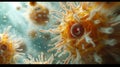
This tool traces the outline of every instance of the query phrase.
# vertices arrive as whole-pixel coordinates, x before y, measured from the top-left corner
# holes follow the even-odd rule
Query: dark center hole
[[[7,46],[6,45],[2,45],[1,48],[2,50],[6,50],[7,48]]]
[[[80,37],[84,34],[84,30],[83,26],[79,23],[76,23],[72,25],[71,30],[71,35],[74,37]]]

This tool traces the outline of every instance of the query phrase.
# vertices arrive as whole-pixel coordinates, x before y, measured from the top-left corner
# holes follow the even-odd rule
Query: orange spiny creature
[[[8,26],[8,28],[2,33],[4,34],[0,34],[0,64],[15,64],[17,59],[15,58],[21,55],[19,54],[23,54],[25,53],[20,53],[23,51],[21,47],[24,46],[25,48],[25,46],[22,40],[17,40],[19,39],[15,40],[11,40],[10,35],[9,37],[8,32],[11,27],[12,26]]]
[[[28,31],[28,35],[32,38],[38,37],[37,36],[37,31],[32,29],[33,30]]]
[[[48,8],[47,8],[44,6],[38,3],[34,2],[29,2],[28,9],[26,13],[26,17],[29,22],[31,22],[36,25],[43,25],[47,22],[49,21],[49,16],[48,18],[49,12]]]
[[[113,4],[112,2],[106,3],[108,2],[82,2],[78,3],[68,2],[59,3],[62,8],[64,10],[60,12],[58,11],[54,11],[52,12],[57,12],[58,16],[61,17],[60,19],[56,17],[61,23],[60,24],[56,29],[53,29],[45,31],[46,32],[59,33],[60,35],[51,40],[53,41],[57,39],[59,39],[57,43],[56,43],[52,45],[56,45],[51,49],[47,51],[51,51],[57,49],[56,56],[59,52],[60,54],[57,56],[61,56],[67,52],[69,52],[69,55],[64,62],[65,64],[69,63],[76,64],[90,64],[113,63],[120,63],[118,59],[115,57],[120,58],[120,53],[116,52],[119,51],[120,51],[120,50],[116,48],[120,48],[120,47],[115,47],[120,45],[119,44],[117,37],[113,38],[110,38],[111,35],[114,35],[113,30],[114,32],[114,27],[118,25],[120,23],[119,19],[117,22],[114,18],[118,17],[119,13],[120,2],[116,2]],[[120,37],[120,36],[116,31],[117,36]],[[39,30],[42,32],[44,32],[44,30]],[[111,6],[110,8],[108,7]],[[116,49],[117,51],[115,51]],[[111,10],[113,11],[110,11]]]

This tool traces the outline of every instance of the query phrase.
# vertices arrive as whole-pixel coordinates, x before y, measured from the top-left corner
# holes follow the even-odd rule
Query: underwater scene
[[[120,2],[0,2],[0,64],[120,64]]]

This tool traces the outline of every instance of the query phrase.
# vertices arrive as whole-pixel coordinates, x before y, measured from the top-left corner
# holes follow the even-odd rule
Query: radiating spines
[[[27,64],[52,64],[54,60],[54,55],[53,54],[48,58],[47,59],[43,52],[41,52],[40,55],[37,56],[39,57],[35,58],[30,55],[28,55],[28,58],[24,59],[24,63]]]
[[[1,61],[0,59],[0,64],[13,64],[17,63],[16,60],[16,56],[23,54],[24,54],[24,52],[22,53],[18,51],[23,51],[23,48],[19,49],[20,45],[25,42],[20,42],[23,40],[21,39],[20,41],[18,37],[15,42],[15,40],[13,40],[17,37],[12,37],[12,35],[9,35],[9,33],[11,26],[8,26],[4,31],[4,32],[0,34],[0,39],[1,37],[0,44],[0,54],[1,52],[0,57],[2,57]],[[24,45],[25,45],[25,44],[24,43]],[[18,57],[17,56],[17,58],[18,58]]]
[[[62,10],[63,8],[63,13],[61,17],[56,17],[60,22],[60,18],[62,20],[59,25],[58,25],[56,29],[59,30],[59,36],[52,40],[54,41],[58,39],[60,39],[52,45],[54,45],[55,46],[47,51],[50,51],[57,50],[55,54],[55,56],[57,56],[59,57],[68,52],[69,54],[67,58],[66,58],[64,62],[65,64],[72,63],[77,63],[75,64],[82,63],[96,63],[100,64],[106,61],[103,57],[100,56],[104,55],[103,56],[105,55],[101,53],[102,54],[98,54],[102,49],[109,45],[109,46],[113,46],[117,43],[116,40],[109,40],[109,35],[113,33],[114,30],[112,26],[116,25],[118,24],[112,24],[108,22],[112,19],[107,16],[110,15],[105,13],[107,12],[103,10],[105,3],[97,4],[93,2],[91,3],[87,2],[79,3],[79,5],[75,5],[75,3],[69,3],[63,2],[65,3],[60,3]],[[51,30],[54,31],[56,30]],[[112,43],[107,43],[110,42]]]

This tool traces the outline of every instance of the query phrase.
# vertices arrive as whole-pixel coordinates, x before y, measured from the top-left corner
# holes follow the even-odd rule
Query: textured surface
[[[22,52],[26,54],[24,55],[22,55],[17,58],[16,63],[17,64],[24,64],[24,60],[21,60],[27,58],[28,58],[28,54],[32,56],[34,58],[38,58],[38,54],[39,55],[43,52],[44,54],[42,59],[46,57],[46,59],[49,59],[49,57],[53,58],[52,54],[55,54],[55,52],[47,52],[47,50],[51,48],[51,46],[47,46],[51,43],[51,41],[50,39],[54,38],[56,35],[48,33],[45,32],[45,33],[40,32],[39,30],[44,30],[56,28],[58,26],[55,26],[57,20],[54,18],[50,16],[52,15],[56,16],[56,14],[51,14],[50,11],[55,10],[59,11],[61,10],[60,6],[58,2],[36,2],[42,5],[46,8],[48,9],[49,13],[49,21],[44,25],[36,25],[31,21],[27,19],[26,18],[27,11],[29,10],[28,6],[28,2],[0,2],[0,33],[3,33],[4,29],[8,27],[8,26],[12,26],[12,27],[9,32],[9,35],[16,35],[16,38],[20,38],[19,37],[23,38],[24,42],[24,45],[19,48],[22,48],[23,50]],[[112,47],[106,47],[106,52],[108,53],[111,55],[108,56],[114,56],[114,57],[119,58],[120,58],[120,53],[117,51],[120,51],[117,47],[119,47],[119,45],[118,46]],[[120,27],[120,24],[113,28],[115,28],[114,35],[108,36],[111,38],[115,38],[119,41],[120,39],[120,31],[119,33],[120,29],[117,27]],[[67,54],[64,55],[60,57],[54,57],[54,59],[53,64],[57,62],[55,61],[59,61],[59,63],[63,63],[62,61],[69,55]],[[89,64],[90,63],[95,63],[92,61],[94,60],[90,58],[90,59],[88,62],[89,57],[89,56],[85,53],[83,57],[84,61]],[[53,59],[52,59],[45,62],[36,62],[33,60],[34,63],[38,63],[39,64],[44,63],[42,64],[46,63],[48,64],[52,62]],[[103,53],[104,57],[102,58],[106,58],[108,60],[109,62],[109,57],[107,58],[108,55],[102,51],[101,53]],[[94,28],[91,27],[87,30],[91,29],[93,30]],[[95,53],[95,57],[100,58],[96,55]],[[89,52],[87,53],[91,55],[93,53],[89,53]],[[86,9],[85,5],[84,4],[84,9]],[[39,18],[37,19],[40,21],[42,21]],[[95,60],[99,62],[99,60],[97,59]],[[120,59],[116,60],[120,62]],[[83,24],[86,25],[87,23],[87,22]],[[111,51],[112,54],[110,54],[110,53],[110,49]],[[83,12],[83,16],[84,14],[86,12]],[[118,19],[120,18],[120,17],[115,18]],[[82,16],[82,13],[79,15]],[[71,18],[69,17],[64,17],[67,18]],[[32,61],[28,62],[31,63],[32,63]],[[63,37],[67,37],[66,35]],[[29,61],[29,58],[28,60],[25,61]],[[44,15],[43,13],[42,17]],[[96,15],[95,19],[97,17]],[[68,19],[66,20],[65,18],[66,22]],[[82,36],[82,34],[79,35]],[[118,44],[120,43],[120,42],[118,42]],[[33,59],[31,58],[30,58],[31,60]],[[112,62],[110,62],[110,63],[114,63]],[[39,12],[42,13],[44,12]],[[97,25],[97,20],[96,23]],[[94,35],[97,36],[96,34]],[[73,42],[72,45],[74,44]],[[88,59],[85,58],[87,58],[88,56]],[[34,6],[33,4],[32,6]],[[69,16],[68,14],[67,16]],[[104,18],[103,16],[102,18]],[[43,17],[42,19],[44,19]],[[61,18],[60,20],[62,20]],[[93,37],[95,38],[97,37]],[[112,57],[111,60],[112,61]],[[106,60],[105,62],[107,62]],[[76,10],[77,12],[77,9]],[[69,12],[68,13],[69,15]],[[31,15],[32,17],[32,14]],[[47,19],[48,21],[48,18]],[[67,33],[68,35],[68,32]]]

